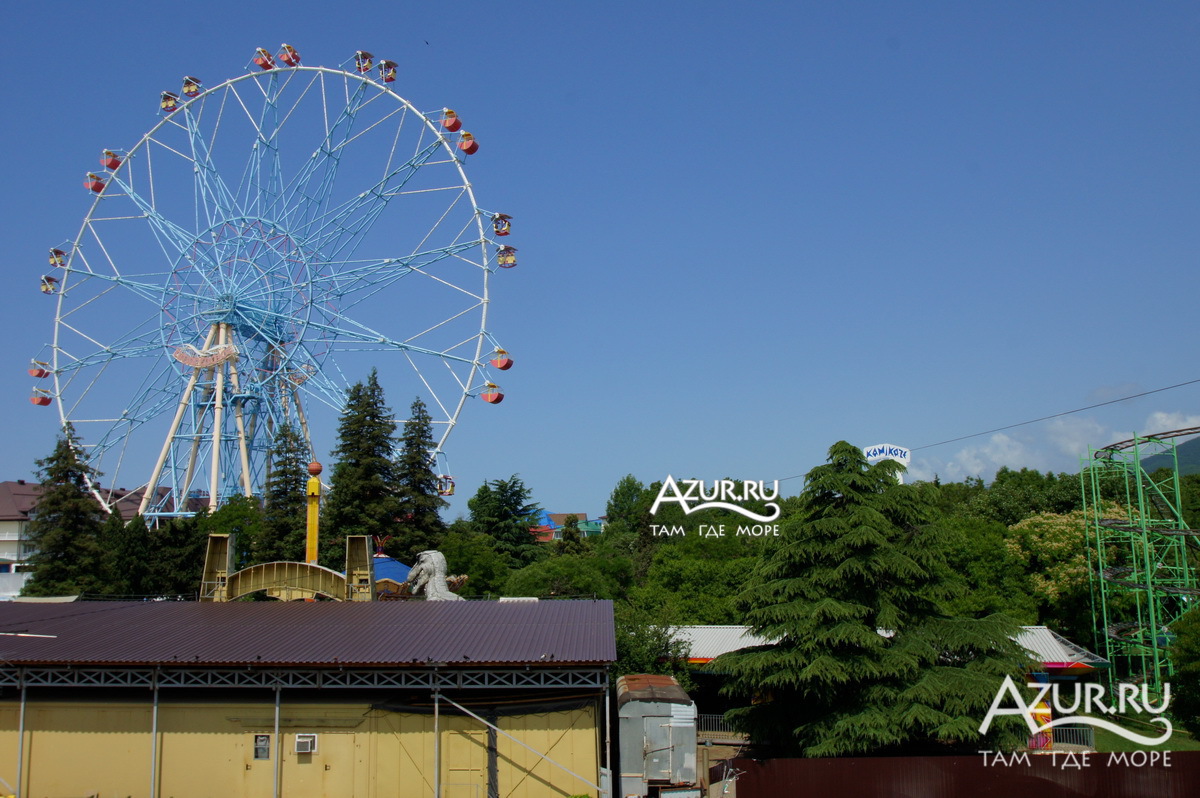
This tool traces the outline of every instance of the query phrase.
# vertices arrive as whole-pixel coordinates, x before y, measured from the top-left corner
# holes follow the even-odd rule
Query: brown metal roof
[[[578,521],[582,522],[588,520],[587,513],[549,513],[547,514],[554,525],[562,526],[570,515],[576,515]]]
[[[23,480],[0,482],[0,521],[21,521],[28,520],[30,511],[36,503],[42,491],[40,484]]]
[[[646,674],[630,674],[617,679],[617,697],[619,707],[633,700],[649,702],[691,704],[691,699],[674,678],[668,675]]]
[[[0,521],[24,521],[29,520],[30,513],[43,493],[43,488],[39,483],[22,480],[0,482]],[[131,520],[137,514],[144,491],[144,487],[134,491],[110,488],[101,490],[108,501],[113,502],[125,520]],[[157,494],[161,497],[165,496],[169,489],[162,487],[157,490]]]
[[[0,657],[9,664],[177,665],[402,666],[504,664],[603,664],[616,659],[612,602],[573,600],[505,603],[489,601],[323,602],[82,602],[63,604],[0,603]],[[55,637],[26,637],[15,633]]]

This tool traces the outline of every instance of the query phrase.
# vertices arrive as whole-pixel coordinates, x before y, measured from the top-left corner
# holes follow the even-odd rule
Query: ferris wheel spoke
[[[298,173],[284,189],[284,206],[288,209],[284,220],[290,228],[300,231],[307,231],[313,219],[321,215],[332,193],[344,147],[351,139],[357,114],[367,95],[368,83],[360,82],[357,87],[348,94],[344,107],[332,122],[327,122],[327,129],[324,139]]]
[[[394,168],[366,191],[319,216],[307,220],[303,232],[306,239],[315,250],[330,253],[353,252],[352,242],[359,240],[370,228],[392,198],[398,196],[424,163],[438,150],[439,143],[435,142],[428,145],[403,164]]]
[[[195,187],[197,194],[197,204],[206,210],[206,227],[212,227],[218,220],[227,219],[237,215],[237,202],[222,178],[212,159],[211,149],[200,129],[197,119],[188,108],[184,109],[186,128],[191,148],[191,157],[194,164]]]
[[[148,221],[160,244],[165,249],[173,250],[175,254],[186,256],[193,247],[196,241],[196,236],[168,219],[155,208],[153,204],[127,184],[121,184],[128,198],[142,211],[144,218]],[[114,177],[114,181],[119,179]]]
[[[339,298],[353,300],[348,304],[342,306],[346,311],[366,299],[392,287],[396,282],[413,273],[428,275],[431,267],[478,246],[477,242],[468,242],[448,247],[417,253],[406,257],[364,261],[339,262],[324,264],[332,268],[329,274],[314,281]],[[478,298],[474,293],[461,289],[466,295]]]

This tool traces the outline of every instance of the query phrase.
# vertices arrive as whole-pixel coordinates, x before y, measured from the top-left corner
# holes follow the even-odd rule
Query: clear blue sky
[[[131,147],[157,120],[157,95],[191,73],[213,83],[242,73],[255,47],[296,44],[308,65],[336,66],[360,48],[400,63],[398,92],[423,108],[455,107],[483,145],[467,165],[481,206],[513,215],[521,265],[496,277],[491,328],[516,359],[501,406],[470,402],[447,450],[460,491],[448,516],[465,512],[465,500],[482,481],[519,473],[547,510],[599,515],[620,476],[773,479],[803,474],[837,441],[920,446],[1200,377],[1195,350],[1200,194],[1200,6],[1186,2],[910,3],[558,2],[356,3],[311,2],[47,2],[10,6],[0,62],[5,182],[3,224],[4,426],[0,479],[26,478],[54,443],[57,415],[29,404],[26,363],[52,335],[53,302],[36,290],[48,247],[73,237],[91,201],[80,184],[102,148]],[[1048,422],[914,452],[916,476],[990,476],[999,465],[1076,472],[1082,453],[1130,435],[1200,423],[1200,383]],[[392,406],[405,411],[412,396],[380,363]]]

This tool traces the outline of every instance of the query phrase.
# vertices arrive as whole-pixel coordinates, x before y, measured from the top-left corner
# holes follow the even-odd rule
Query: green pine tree
[[[574,555],[583,554],[586,550],[582,533],[579,528],[579,520],[577,516],[572,514],[567,516],[564,520],[561,532],[561,539],[556,542],[555,555]]]
[[[438,547],[445,534],[446,526],[438,512],[449,504],[439,495],[440,481],[432,466],[434,445],[431,418],[422,399],[416,398],[410,408],[410,416],[403,429],[401,450],[397,465],[397,493],[400,503],[399,519],[392,537],[385,548],[386,553],[406,563],[415,563],[418,553]]]
[[[505,480],[498,479],[481,485],[476,494],[468,502],[471,523],[474,529],[491,537],[495,542],[497,550],[510,556],[518,566],[529,564],[538,560],[547,553],[537,542],[531,530],[537,523],[542,509],[531,499],[530,492],[517,474]]]
[[[73,428],[68,424],[49,457],[37,461],[38,474],[43,490],[29,524],[28,535],[33,552],[28,559],[32,573],[21,593],[27,596],[47,596],[105,592],[100,536],[107,515],[89,491],[89,481],[99,476],[82,458]]]
[[[350,535],[367,535],[378,541],[386,541],[394,532],[402,509],[397,489],[399,479],[396,461],[396,420],[386,403],[374,369],[367,381],[358,383],[348,389],[346,402],[340,418],[337,444],[332,454],[335,460],[330,480],[331,489],[325,501],[321,520],[319,563],[339,571],[344,567],[346,537]]]
[[[126,523],[118,512],[112,512],[102,528],[101,545],[104,567],[106,594],[115,596],[142,597],[152,593],[150,582],[152,547],[151,535],[143,517],[139,514]]]
[[[945,547],[936,526],[926,524],[936,510],[925,488],[898,483],[899,465],[889,460],[870,466],[859,448],[841,441],[830,448],[828,463],[810,472],[797,515],[783,526],[783,540],[762,560],[740,600],[752,631],[777,643],[744,649],[721,657],[711,667],[730,674],[729,693],[754,702],[728,714],[752,739],[793,755],[832,756],[933,751],[955,746],[974,751],[980,745],[978,728],[1005,674],[1018,677],[1028,658],[1013,640],[1018,628],[1005,615],[974,619],[947,616],[943,606],[961,589],[958,577],[947,565]],[[993,725],[993,746],[1015,743],[1014,724]]]
[[[193,517],[173,518],[167,523],[151,531],[150,571],[147,577],[148,593],[164,596],[194,597],[198,595],[207,545],[211,519],[209,511],[205,508]]]
[[[306,486],[308,478],[307,466],[310,459],[310,450],[299,432],[293,425],[286,423],[279,427],[272,444],[272,464],[264,490],[264,501],[261,535],[248,542],[248,565],[276,561],[303,561],[306,547]]]

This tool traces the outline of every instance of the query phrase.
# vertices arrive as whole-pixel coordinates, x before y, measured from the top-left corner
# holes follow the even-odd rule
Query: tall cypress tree
[[[397,465],[397,493],[400,503],[398,521],[392,538],[384,549],[388,554],[407,563],[413,563],[420,552],[436,547],[445,535],[446,527],[438,512],[449,504],[439,494],[440,480],[434,472],[432,454],[434,447],[431,418],[422,399],[416,398],[410,408],[410,417],[404,425],[402,436],[402,446]]]
[[[973,751],[979,744],[978,728],[1005,674],[1019,676],[1027,657],[1013,639],[1017,626],[1003,615],[976,620],[949,616],[943,604],[962,588],[958,578],[947,565],[945,547],[937,527],[928,524],[934,505],[922,487],[898,484],[898,464],[887,460],[871,466],[858,448],[841,441],[830,448],[828,464],[811,470],[796,517],[784,524],[781,544],[761,561],[740,602],[753,632],[777,643],[744,649],[718,658],[712,667],[731,675],[728,692],[754,702],[728,715],[757,742],[770,744],[791,755],[829,756],[934,750],[957,744]],[[992,726],[1002,742],[1012,742],[1013,725]]]
[[[306,498],[307,468],[310,452],[299,431],[292,424],[284,423],[277,431],[272,444],[272,465],[264,491],[263,521],[260,535],[249,543],[249,564],[277,561],[303,561],[306,544]]]
[[[106,514],[88,490],[88,480],[98,475],[81,457],[73,428],[68,424],[49,457],[37,461],[39,479],[43,489],[28,527],[29,540],[34,552],[29,558],[33,573],[21,592],[27,596],[49,596],[104,592],[103,565],[99,541]]]
[[[401,504],[397,494],[398,470],[395,459],[396,445],[396,420],[386,403],[374,369],[366,382],[360,382],[348,389],[346,402],[339,422],[338,443],[333,451],[335,461],[330,479],[331,489],[322,511],[320,552],[319,559],[322,565],[338,570],[344,566],[346,535],[368,535],[382,542],[392,535],[401,512]]]

